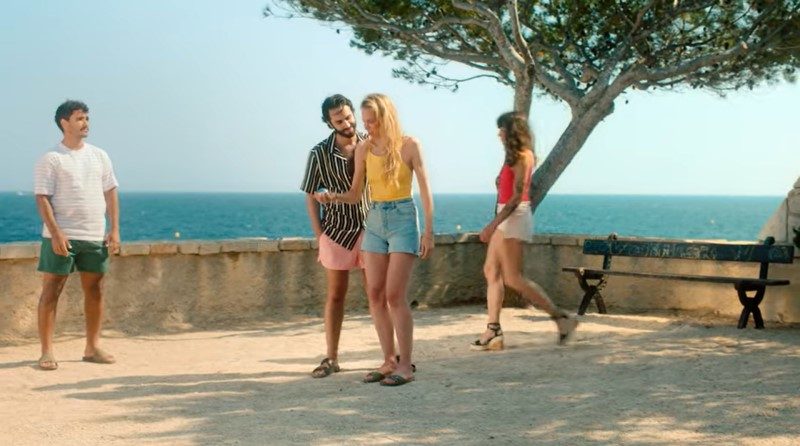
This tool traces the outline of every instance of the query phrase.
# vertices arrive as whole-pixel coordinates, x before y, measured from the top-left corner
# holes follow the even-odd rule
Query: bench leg
[[[579,274],[576,274],[578,278],[580,286],[585,292],[578,309],[577,315],[584,315],[593,298],[594,299],[600,314],[607,314],[606,307],[602,296],[600,292],[600,284],[604,282],[602,278],[597,285],[591,285],[587,282],[586,278]]]
[[[596,286],[588,286],[582,299],[577,313],[579,315],[584,315],[593,297],[597,291]]]
[[[737,328],[742,329],[746,327],[750,314],[752,314],[756,330],[765,328],[761,312],[759,306],[764,297],[766,286],[746,286],[735,285],[740,302],[744,306],[738,322]],[[752,298],[747,295],[747,291],[756,291],[755,295]]]

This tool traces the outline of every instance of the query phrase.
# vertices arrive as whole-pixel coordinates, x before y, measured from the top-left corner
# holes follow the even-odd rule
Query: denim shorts
[[[397,252],[418,255],[420,248],[420,237],[416,206],[411,198],[393,201],[373,202],[370,206],[366,221],[366,227],[361,247],[362,251],[383,254]]]

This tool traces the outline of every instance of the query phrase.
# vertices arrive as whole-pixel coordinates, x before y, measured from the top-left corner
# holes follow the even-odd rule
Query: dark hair
[[[330,118],[329,111],[339,108],[346,105],[353,111],[353,105],[351,101],[343,95],[339,94],[335,94],[328,97],[323,101],[321,108],[322,114],[322,121],[327,124],[331,123],[330,122]]]
[[[533,152],[534,139],[531,131],[529,127],[527,118],[524,114],[514,111],[501,114],[497,119],[497,128],[505,130],[505,139],[504,143],[506,152],[505,163],[512,167],[517,162],[522,152],[528,150]],[[536,161],[534,152],[534,165]]]
[[[88,107],[84,102],[72,100],[68,100],[63,103],[59,105],[55,113],[55,122],[60,130],[63,132],[63,129],[60,123],[61,119],[67,120],[71,117],[72,113],[79,110],[85,113],[90,112]]]

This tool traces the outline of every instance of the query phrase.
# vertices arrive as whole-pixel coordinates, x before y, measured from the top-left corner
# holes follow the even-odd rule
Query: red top
[[[506,204],[513,194],[514,184],[514,172],[510,166],[504,163],[499,175],[497,187],[498,191],[498,204]],[[531,181],[531,169],[530,167],[526,173],[526,177],[524,183],[521,202],[529,202],[530,198],[529,193]]]

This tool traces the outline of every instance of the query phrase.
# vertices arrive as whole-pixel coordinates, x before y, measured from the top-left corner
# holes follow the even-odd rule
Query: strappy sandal
[[[392,372],[383,373],[379,370],[374,370],[366,374],[362,380],[363,383],[370,383],[381,382],[391,376]],[[412,363],[411,366],[412,373],[416,373],[417,369],[415,364]],[[398,363],[400,360],[400,356],[398,354],[395,358]]]
[[[42,370],[48,371],[52,371],[58,369],[58,364],[54,356],[50,353],[44,353],[38,361],[38,367]]]
[[[504,347],[504,338],[502,329],[500,323],[487,323],[487,329],[493,332],[492,336],[484,342],[479,338],[470,344],[470,349],[479,351],[494,350],[502,350]]]
[[[578,325],[578,321],[574,318],[565,312],[563,312],[558,316],[550,318],[554,320],[558,328],[559,335],[558,344],[561,345],[565,345],[573,335]]]
[[[397,374],[393,374],[380,381],[380,386],[399,386],[404,385],[411,382],[416,378],[412,375],[409,379]]]
[[[324,358],[321,362],[319,366],[314,369],[311,374],[313,378],[323,378],[328,376],[333,373],[341,371],[337,361],[329,358]]]

